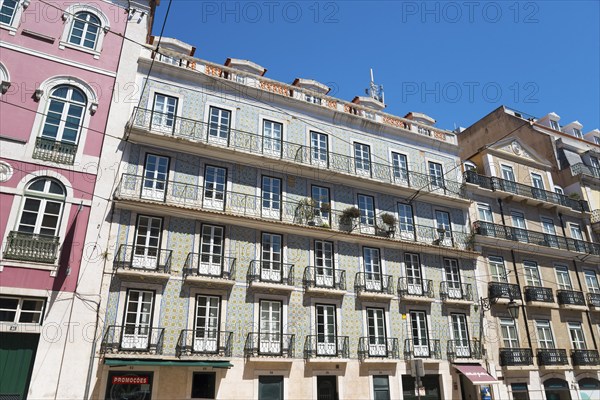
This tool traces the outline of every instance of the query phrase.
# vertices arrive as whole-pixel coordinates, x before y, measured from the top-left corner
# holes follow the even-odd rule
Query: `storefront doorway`
[[[420,400],[441,400],[440,375],[426,375],[421,378],[421,384],[425,389],[425,393],[421,395]],[[402,375],[403,400],[418,400],[415,378],[410,375]]]
[[[546,397],[546,400],[571,400],[571,397],[568,384],[565,380],[557,378],[553,378],[545,381],[544,384],[544,389]]]

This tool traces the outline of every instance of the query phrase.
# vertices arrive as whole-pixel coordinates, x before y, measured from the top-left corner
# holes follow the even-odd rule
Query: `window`
[[[12,25],[15,16],[19,5],[19,1],[15,0],[2,0],[0,8],[0,24],[8,25]]]
[[[281,235],[265,233],[262,234],[261,253],[261,268],[260,275],[261,281],[282,282],[285,273],[282,270],[282,239]]]
[[[364,226],[368,228],[375,226],[375,218],[374,197],[370,196],[358,194],[358,207],[360,211],[360,218],[361,228]]]
[[[165,201],[165,193],[169,169],[169,158],[163,156],[152,154],[147,154],[145,163],[142,190],[142,197],[148,199],[154,199],[160,201]]]
[[[444,180],[443,169],[441,164],[435,162],[429,161],[429,174],[431,186],[433,188],[444,188]]]
[[[411,205],[402,203],[398,203],[398,207],[400,234],[401,238],[409,240],[415,240],[415,227],[414,223],[413,210]]]
[[[556,237],[556,233],[554,223],[551,218],[541,217],[542,228],[544,233],[544,243],[542,244],[552,247],[558,247],[558,238]]]
[[[556,266],[555,269],[557,281],[558,289],[561,290],[572,290],[572,286],[571,281],[569,275],[568,268],[565,266]]]
[[[591,293],[600,293],[600,288],[598,280],[596,274],[593,270],[584,270],[585,279],[588,290]]]
[[[447,246],[452,246],[452,232],[450,220],[450,215],[448,212],[436,210],[435,213],[438,237],[440,244]]]
[[[155,93],[152,114],[152,128],[155,129],[168,132],[172,132],[175,127],[175,121],[178,104],[178,99],[174,97]]]
[[[422,311],[410,311],[410,318],[413,349],[413,357],[429,357],[430,355],[427,324],[426,313]]]
[[[450,315],[451,325],[451,329],[453,344],[454,349],[456,357],[470,357],[471,353],[468,329],[466,315],[454,313]]]
[[[474,163],[469,161],[465,161],[464,164],[464,170],[465,172],[469,171],[473,171],[475,172],[477,171],[477,167]]]
[[[136,230],[134,252],[132,264],[133,268],[150,269],[157,270],[161,261],[159,258],[160,245],[162,232],[162,218],[149,216],[139,215]]]
[[[491,277],[492,281],[497,282],[507,282],[507,275],[505,267],[503,257],[489,257],[489,261]]]
[[[317,338],[316,336],[317,347],[316,351],[317,355],[334,356],[337,354],[337,340],[336,317],[335,306],[333,305],[318,304],[315,311],[316,317],[316,330]]]
[[[405,271],[407,284],[407,288],[408,294],[413,295],[423,295],[424,290],[422,278],[422,273],[419,255],[414,253],[405,253],[404,261],[405,265]]]
[[[322,101],[322,99],[318,97],[307,94],[305,94],[305,100],[308,102],[320,105]]]
[[[541,175],[536,173],[532,173],[531,175],[533,187],[539,189],[544,189],[544,185],[543,180]]]
[[[583,235],[580,226],[577,224],[569,224],[570,227],[571,237],[576,240],[583,240]]]
[[[560,126],[558,122],[554,120],[550,120],[550,122],[551,128],[557,131],[561,131]]]
[[[493,217],[492,213],[491,208],[488,204],[478,203],[477,206],[479,220],[481,221],[493,223]]]
[[[597,157],[590,156],[590,161],[592,169],[593,169],[592,172],[597,178],[600,174],[600,162]]]
[[[311,189],[311,193],[314,204],[315,210],[314,208],[315,216],[321,217],[322,221],[320,222],[329,224],[330,218],[331,201],[330,200],[329,188],[313,185]]]
[[[0,299],[0,322],[16,323],[35,324],[41,325],[43,317],[45,305],[45,299],[37,298],[25,298],[2,296]]]
[[[513,229],[515,237],[518,241],[524,242],[528,242],[528,233],[526,230],[526,226],[524,214],[521,212],[515,211],[511,211],[511,217]]]
[[[538,346],[543,349],[552,349],[555,347],[552,333],[549,320],[535,320],[536,327],[538,339]]]
[[[62,184],[53,179],[44,177],[33,180],[25,189],[25,196],[19,221],[17,230],[21,233],[57,237],[65,198],[65,190]]]
[[[385,375],[374,375],[373,380],[374,400],[391,400],[390,394],[389,383],[389,376]]]
[[[91,13],[87,12],[79,12],[74,15],[71,29],[68,40],[69,43],[79,46],[82,46],[94,50],[96,49],[99,31],[101,27],[101,23],[98,17]]]
[[[282,136],[283,124],[267,120],[263,120],[263,153],[277,156],[281,156],[282,144]]]
[[[394,177],[396,181],[404,182],[408,184],[409,180],[408,164],[406,155],[394,152],[392,152],[392,161],[393,165]]]
[[[259,343],[259,353],[264,354],[281,354],[282,350],[282,303],[279,301],[261,300],[260,305]]]
[[[267,375],[265,376],[259,376],[258,399],[261,400],[284,400],[284,380],[283,376],[273,375]]]
[[[315,240],[314,245],[315,276],[315,285],[319,287],[334,287],[335,284],[333,252],[333,243],[326,241]]]
[[[154,301],[154,292],[150,291],[132,289],[127,292],[126,306],[124,316],[123,330],[121,347],[126,349],[147,350],[150,346],[153,307]]]
[[[311,139],[311,160],[312,164],[323,165],[327,166],[328,160],[328,140],[327,135],[321,133],[310,131]]]
[[[204,184],[204,191],[203,206],[212,209],[223,210],[225,205],[227,174],[227,170],[221,167],[206,165],[205,169]]]
[[[214,296],[198,295],[196,299],[196,314],[194,330],[194,336],[193,349],[195,352],[208,353],[214,353],[218,352],[220,301],[220,297]]]
[[[65,85],[61,85],[51,90],[49,104],[42,130],[41,137],[45,139],[49,139],[58,142],[64,142],[72,144],[77,144],[87,103],[87,99],[84,93],[76,87]]]
[[[503,346],[506,348],[518,348],[519,344],[516,325],[514,319],[510,318],[500,318],[500,324],[501,332],[503,340]]]
[[[229,133],[231,121],[231,111],[211,106],[209,109],[209,128],[208,139],[211,141],[223,144],[228,144]]]
[[[515,177],[513,169],[511,166],[503,165],[501,165],[502,178],[508,181],[513,182],[515,181]]]
[[[211,276],[221,276],[223,271],[224,235],[224,227],[218,226],[203,224],[200,248],[200,253],[199,274]]]
[[[600,136],[594,136],[593,139],[594,139],[594,143],[597,145],[600,145]]]
[[[461,286],[461,280],[459,267],[456,259],[452,259],[444,258],[444,272],[447,288],[447,297],[454,299],[462,299],[464,295]]]
[[[583,136],[581,130],[577,128],[573,128],[573,132],[574,136],[578,138],[582,138]]]
[[[379,249],[375,248],[363,247],[363,254],[365,278],[366,290],[381,291],[383,287],[382,284],[382,270],[381,265],[380,254]]]
[[[371,170],[370,150],[370,146],[364,144],[358,143],[354,143],[354,151],[355,167],[355,171],[357,174],[370,176]]]
[[[528,286],[541,287],[542,285],[540,277],[537,263],[530,261],[524,261],[523,263],[524,267],[524,271],[526,283]]]
[[[192,382],[192,391],[191,398],[216,399],[216,373],[212,372],[194,372]]]
[[[266,218],[280,219],[281,201],[281,179],[267,176],[262,176],[262,216]]]
[[[568,322],[567,325],[569,332],[570,337],[572,346],[573,349],[584,350],[587,348],[585,342],[582,326],[581,322]]]
[[[563,188],[559,187],[560,186],[556,186],[554,187],[554,191],[556,194],[563,195],[564,195],[564,191]]]
[[[382,357],[387,356],[386,330],[384,309],[379,308],[366,308],[367,320],[367,328],[369,348],[369,356]]]

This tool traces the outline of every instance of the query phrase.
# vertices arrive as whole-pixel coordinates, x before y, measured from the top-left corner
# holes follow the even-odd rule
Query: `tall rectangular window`
[[[535,320],[536,327],[538,339],[538,344],[540,348],[545,349],[555,349],[554,341],[549,320]]]
[[[157,269],[161,260],[159,260],[160,245],[162,232],[162,218],[149,216],[140,215],[137,222],[136,231],[134,242],[134,254],[132,264],[132,268],[153,269]]]
[[[542,286],[537,263],[530,261],[523,261],[525,278],[527,286],[540,287]]]
[[[169,169],[169,158],[162,156],[148,153],[146,156],[142,188],[142,197],[148,199],[152,199],[160,201],[164,201]]]
[[[561,290],[572,290],[572,286],[568,270],[569,269],[565,266],[555,266],[555,270],[556,274],[558,289]]]
[[[492,281],[497,282],[507,282],[507,275],[505,267],[503,258],[501,257],[490,256],[488,259]]]
[[[443,168],[441,164],[435,162],[429,161],[428,166],[429,164],[429,175],[431,187],[435,189],[444,187],[444,179]]]
[[[224,227],[205,224],[202,227],[202,232],[200,249],[199,275],[217,276],[222,276],[223,259]]]
[[[330,223],[330,212],[331,206],[330,193],[329,188],[313,185],[311,189],[311,193],[312,199],[314,203],[314,210],[315,216],[320,217],[323,223]]]
[[[153,307],[154,301],[154,292],[150,291],[132,289],[127,292],[126,304],[125,308],[121,347],[127,349],[144,350],[148,349],[150,345]]]
[[[413,214],[413,210],[411,205],[402,203],[398,203],[398,208],[400,235],[402,239],[411,240],[415,240],[415,227]]]
[[[385,375],[374,375],[373,380],[374,400],[390,400],[389,376]]]
[[[283,125],[280,123],[268,120],[263,120],[263,153],[278,156],[281,154],[282,144],[282,137]]]
[[[392,152],[392,159],[394,176],[395,180],[405,183],[409,183],[409,175],[407,157],[406,155],[394,152]]]
[[[225,205],[227,171],[225,168],[208,165],[205,166],[204,189],[203,206],[212,209],[223,210]]]
[[[175,118],[177,110],[178,99],[174,97],[156,93],[154,99],[153,110],[152,125],[154,129],[168,131],[172,131],[175,126]]]
[[[283,376],[277,375],[264,375],[259,377],[258,400],[284,400],[284,380]]]
[[[429,357],[430,353],[428,335],[426,315],[425,311],[410,311],[410,318],[413,349],[413,353],[414,357]]]
[[[206,353],[216,353],[218,350],[220,303],[220,298],[216,296],[198,295],[196,299],[196,316],[194,330],[194,339],[193,348],[195,352]]]
[[[500,324],[503,341],[504,348],[519,348],[519,343],[515,321],[514,319],[510,318],[500,318]]]
[[[231,111],[211,106],[209,110],[208,139],[213,142],[219,142],[223,144],[226,144],[228,140],[231,122]]]
[[[282,260],[282,239],[281,235],[266,233],[262,233],[261,254],[261,268],[260,275],[262,281],[273,282],[280,282],[284,279],[284,274]]]
[[[337,346],[336,311],[334,305],[318,304],[315,311],[316,317],[317,351],[317,355],[334,356],[337,354]]]
[[[260,305],[259,341],[259,353],[264,354],[281,354],[282,350],[282,303],[278,301],[262,300],[260,301]]]
[[[267,176],[262,176],[262,217],[279,219],[281,211],[281,179]]]
[[[191,398],[212,399],[216,398],[216,372],[194,372],[192,380],[192,391]]]
[[[360,211],[360,222],[362,226],[369,227],[374,227],[375,223],[375,218],[374,197],[360,194],[358,196],[358,207]]]
[[[583,350],[587,349],[585,341],[584,334],[581,323],[577,322],[568,322],[567,325],[569,332],[570,337],[573,350],[574,349]]]
[[[314,245],[315,278],[315,285],[319,287],[334,287],[335,282],[334,269],[333,243],[328,241],[315,240]]]
[[[480,203],[478,203],[477,206],[479,220],[481,221],[493,223],[493,218],[491,208],[488,204]]]
[[[600,293],[600,288],[596,273],[592,270],[584,270],[584,274],[587,288],[590,293]]]
[[[327,135],[312,131],[310,132],[311,138],[311,163],[314,164],[327,166],[328,162],[328,139]]]
[[[17,8],[20,2],[16,0],[5,0],[1,2],[0,11],[0,24],[11,25],[14,17],[15,16]]]
[[[365,278],[366,289],[368,290],[381,291],[383,286],[382,278],[382,270],[381,266],[380,253],[378,248],[363,247],[363,254]]]
[[[386,331],[384,310],[380,308],[366,308],[367,320],[367,327],[369,346],[369,356],[386,356],[387,354]]]
[[[357,174],[364,175],[370,175],[371,171],[371,161],[370,146],[364,144],[358,143],[354,143],[354,151],[355,171]]]

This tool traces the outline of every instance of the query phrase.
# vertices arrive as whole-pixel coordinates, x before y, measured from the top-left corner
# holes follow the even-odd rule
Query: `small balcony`
[[[465,340],[457,339],[455,340],[448,340],[447,349],[447,357],[450,362],[461,362],[461,360],[480,360],[482,356],[482,348],[480,340]]]
[[[596,309],[600,310],[600,293],[588,293],[587,295],[588,305],[589,307],[593,307]]]
[[[247,281],[250,287],[257,289],[263,288],[269,290],[277,289],[279,290],[291,292],[294,288],[294,266],[293,264],[270,261],[253,260],[250,263],[247,274]]]
[[[109,326],[104,335],[101,345],[101,352],[103,355],[116,354],[135,354],[158,355],[162,354],[163,348],[164,332],[164,328],[156,328],[145,325],[128,325],[120,326],[113,325]]]
[[[499,353],[500,359],[500,365],[504,367],[519,366],[529,366],[533,365],[533,353],[532,349],[528,348],[501,348]]]
[[[225,357],[231,357],[232,351],[232,341],[233,333],[229,331],[224,331],[200,329],[193,330],[191,329],[181,330],[176,347],[176,357],[197,357],[202,356]]]
[[[488,285],[488,296],[492,304],[498,303],[499,300],[503,300],[505,302],[512,300],[521,300],[522,298],[521,292],[519,286],[516,284],[512,284],[505,282],[490,282]]]
[[[421,301],[426,302],[432,302],[434,298],[433,281],[428,279],[414,278],[400,277],[398,280],[398,294],[401,299],[405,300],[409,300],[417,302]]]
[[[600,366],[600,356],[598,350],[590,350],[576,349],[572,350],[571,354],[573,366],[577,367],[588,366]]]
[[[436,360],[441,360],[441,344],[439,339],[409,339],[404,340],[404,359],[407,360],[418,358]]]
[[[554,304],[555,301],[552,289],[550,288],[531,286],[525,286],[524,288],[525,294],[525,298],[526,302],[546,303],[549,305]]]
[[[295,334],[271,333],[266,333],[252,332],[248,334],[244,347],[244,354],[247,359],[265,358],[269,361],[275,361],[279,360],[286,361],[290,361],[294,358]]]
[[[378,273],[366,272],[357,272],[355,278],[355,282],[354,286],[356,292],[359,297],[366,297],[375,298],[383,300],[390,300],[394,297],[393,278],[391,275],[386,275]]]
[[[349,337],[347,336],[327,335],[323,334],[321,335],[307,335],[304,346],[304,358],[308,360],[315,361],[333,359],[349,359]]]
[[[537,349],[537,360],[539,366],[561,366],[568,365],[568,360],[567,353],[565,349]]]
[[[224,286],[229,287],[235,285],[235,272],[236,258],[230,257],[224,257],[220,255],[208,254],[188,253],[183,270],[183,277],[185,282],[189,284],[195,284],[209,286]]]
[[[304,271],[303,278],[303,286],[306,292],[306,293],[326,295],[336,295],[343,296],[346,291],[346,271],[335,268],[330,268],[307,266]]]
[[[149,278],[164,280],[169,279],[172,254],[172,250],[133,245],[121,245],[115,257],[114,266],[117,274],[123,277],[144,279]]]
[[[579,212],[589,211],[589,204],[585,201],[572,199],[564,195],[515,182],[495,177],[490,177],[478,174],[474,171],[465,171],[465,182],[477,185],[485,189],[496,191],[506,192],[509,196],[522,198],[534,205],[540,204],[540,202],[545,203],[549,206],[555,205],[567,207]]]
[[[399,349],[398,338],[377,337],[373,336],[369,337],[363,337],[359,338],[358,356],[361,361],[376,361],[389,360],[395,363],[399,356]]]
[[[585,298],[583,292],[568,290],[557,290],[557,296],[558,304],[562,306],[580,306],[584,308],[586,307],[586,303]]]
[[[597,209],[592,211],[591,219],[591,223],[592,231],[599,235],[600,235],[600,209]]]
[[[38,137],[36,137],[35,147],[33,151],[32,158],[51,162],[59,164],[73,165],[78,147],[77,144],[57,141],[53,139]]]
[[[8,233],[6,248],[4,254],[5,259],[53,264],[56,262],[58,255],[59,241],[59,237],[14,231]]]
[[[589,178],[594,179],[600,179],[600,169],[592,166],[587,165],[583,163],[578,163],[571,166],[571,171],[573,176],[580,176]]]
[[[440,296],[442,300],[447,303],[470,304],[473,302],[473,295],[472,288],[471,284],[463,284],[456,282],[446,281],[440,282]]]

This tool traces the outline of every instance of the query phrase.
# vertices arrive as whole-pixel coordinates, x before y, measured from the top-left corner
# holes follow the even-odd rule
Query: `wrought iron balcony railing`
[[[526,366],[533,365],[533,353],[532,349],[528,348],[501,348],[499,353],[501,366]]]
[[[223,147],[258,155],[270,157],[350,175],[363,177],[377,181],[442,194],[453,197],[463,197],[462,183],[445,178],[435,177],[422,173],[400,169],[389,163],[379,163],[368,160],[362,160],[346,155],[318,149],[305,145],[274,139],[212,123],[208,123],[145,109],[135,108],[131,121],[133,126],[156,133],[180,138],[194,142],[206,143],[213,146]]]
[[[568,365],[567,353],[565,349],[537,349],[537,357],[538,365],[543,366],[564,365]]]
[[[235,280],[235,274],[236,258],[232,257],[225,257],[220,255],[210,254],[188,253],[183,270],[183,277],[192,276],[197,276],[213,278],[218,278],[230,280]]]
[[[162,354],[163,348],[164,332],[164,328],[157,328],[144,325],[139,325],[127,324],[123,326],[112,325],[105,331],[101,345],[101,354],[112,353],[131,353]]]
[[[379,273],[365,272],[357,272],[355,278],[355,283],[354,287],[357,292],[364,292],[385,294],[392,295],[394,294],[393,285],[393,276]]]
[[[59,237],[14,231],[8,233],[6,248],[4,254],[4,258],[6,259],[54,264],[58,257],[59,241]]]
[[[73,165],[78,147],[77,144],[57,141],[53,139],[38,137],[36,139],[35,146],[33,151],[32,158],[62,164]]]
[[[481,359],[482,353],[481,343],[479,340],[455,339],[457,340],[448,340],[447,349],[447,356],[449,361],[453,362],[458,359]]]
[[[359,339],[358,356],[361,361],[367,358],[380,358],[399,359],[399,349],[398,338],[393,338],[370,336],[368,337],[360,337]]]
[[[538,245],[548,247],[573,251],[596,255],[600,255],[600,244],[554,235],[512,227],[508,227],[501,225],[483,221],[476,221],[473,225],[474,232],[479,235],[513,241]]]
[[[285,334],[276,332],[271,333],[249,332],[244,347],[244,353],[246,357],[258,357],[262,356],[267,357],[271,357],[294,358],[295,334]]]
[[[171,264],[172,254],[172,250],[134,245],[120,245],[114,261],[115,269],[135,270],[148,272],[169,273]]]
[[[441,360],[441,353],[442,355],[440,340],[438,339],[419,339],[415,338],[411,339],[409,338],[404,340],[404,359],[408,360],[416,358],[428,358]]]
[[[474,171],[466,171],[464,175],[466,182],[478,185],[483,188],[495,191],[503,191],[538,200],[567,207],[577,211],[590,211],[588,203],[582,200],[576,200],[564,195],[515,182],[495,177],[490,177],[478,174]]]
[[[529,302],[535,301],[536,302],[541,302],[554,303],[555,299],[554,298],[553,292],[551,288],[540,287],[530,286],[525,286],[524,288],[526,301]]]
[[[572,175],[575,176],[581,175],[585,175],[598,179],[600,179],[600,169],[596,167],[587,165],[583,163],[578,163],[571,166]]]
[[[322,334],[315,335],[307,335],[304,346],[304,358],[307,359],[321,357],[344,358],[349,358],[349,337],[347,336],[328,335]]]
[[[291,286],[294,286],[294,266],[293,264],[270,261],[252,260],[250,263],[247,275],[247,280],[249,283],[256,282],[280,284]]]
[[[574,366],[600,366],[600,356],[598,350],[590,350],[576,349],[571,351],[572,361]]]
[[[559,305],[573,305],[584,306],[586,305],[585,298],[583,292],[568,290],[557,290],[557,297]]]
[[[176,357],[189,356],[198,356],[211,355],[217,357],[230,357],[232,353],[232,339],[233,333],[229,331],[225,331],[201,329],[186,329],[181,331],[176,346]]]
[[[446,281],[440,282],[440,296],[443,301],[454,300],[473,301],[473,297],[472,288],[471,284],[463,284],[456,282]]]
[[[398,293],[399,297],[413,296],[430,298],[434,298],[433,281],[428,279],[414,278],[400,277],[398,280]]]
[[[598,308],[600,308],[600,293],[591,293],[591,292],[587,294],[588,302],[588,306],[592,306]]]
[[[346,290],[346,271],[335,268],[331,268],[308,266],[304,269],[303,280],[303,286],[306,288],[319,288],[337,290]]]
[[[517,284],[512,284],[505,282],[489,282],[488,287],[488,296],[493,304],[499,299],[505,299],[520,300],[522,297],[520,289]]]

